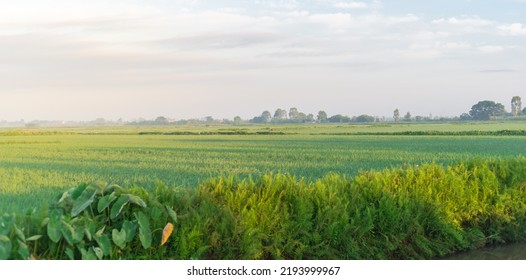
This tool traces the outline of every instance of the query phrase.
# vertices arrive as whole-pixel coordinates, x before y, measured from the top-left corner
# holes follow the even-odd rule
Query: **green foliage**
[[[0,259],[7,259],[289,259],[431,259],[464,250],[506,242],[524,241],[526,229],[526,157],[505,160],[477,160],[445,166],[438,164],[427,164],[375,171],[365,171],[352,178],[336,174],[329,174],[318,180],[311,181],[284,174],[267,174],[256,179],[220,176],[206,181],[194,189],[170,188],[160,183],[150,192],[138,187],[124,189],[114,185],[83,184],[64,193],[47,213],[40,216],[32,212],[23,216],[5,215],[0,218]],[[160,246],[161,231],[168,222],[174,222],[173,234],[164,246]]]

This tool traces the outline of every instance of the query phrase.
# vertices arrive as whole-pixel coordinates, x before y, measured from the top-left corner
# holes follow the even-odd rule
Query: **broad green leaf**
[[[71,193],[71,197],[74,201],[75,200],[82,195],[81,194],[85,191],[85,190],[88,186],[88,184],[82,184],[72,190]]]
[[[70,248],[66,248],[65,252],[67,256],[68,256],[70,260],[74,260],[75,259],[73,250]]]
[[[112,194],[103,197],[98,201],[97,210],[100,213],[102,213],[106,208],[110,206],[111,203],[117,199],[117,195],[116,197],[115,193],[110,193]]]
[[[70,197],[71,191],[67,191],[65,192],[64,192],[60,198],[57,203],[59,205],[63,203],[66,199]]]
[[[5,235],[5,236],[9,235],[9,234],[14,223],[14,216],[12,215],[5,215],[2,217],[0,217],[0,235]]]
[[[103,256],[103,250],[102,252],[101,248],[97,247],[91,247],[95,254],[99,260],[102,260]]]
[[[138,221],[139,227],[139,237],[142,245],[144,249],[149,249],[147,248],[151,247],[152,241],[152,233],[151,231],[148,217],[143,213],[139,211],[136,215]]]
[[[84,249],[85,248],[80,248],[81,253],[82,257],[82,260],[98,260],[98,259],[92,247],[88,250]]]
[[[112,220],[116,218],[122,211],[124,207],[128,204],[129,200],[130,199],[126,196],[120,196],[116,202],[114,204],[111,209],[111,212],[110,217]]]
[[[24,242],[26,241],[25,235],[24,235],[23,231],[19,229],[16,225],[14,225],[15,233],[15,234],[17,237],[19,239]]]
[[[104,234],[99,237],[95,237],[95,239],[97,243],[103,252],[104,257],[105,256],[108,256],[111,252],[111,242],[107,234]]]
[[[35,235],[33,236],[32,236],[26,239],[26,242],[39,240],[42,236],[43,235]]]
[[[49,221],[47,225],[47,230],[48,236],[53,243],[58,243],[60,240],[62,236],[61,230],[62,226],[61,219],[62,215],[62,211],[59,209],[55,209],[50,212],[49,217]]]
[[[177,214],[172,208],[167,205],[165,205],[165,207],[169,216],[175,224],[176,222],[177,224]]]
[[[67,242],[71,245],[72,245],[76,243],[75,238],[76,233],[74,228],[68,223],[64,221],[61,221],[62,225],[61,230],[62,235]]]
[[[40,227],[44,227],[48,225],[49,221],[49,217],[47,217],[43,219],[40,225]]]
[[[74,217],[81,213],[83,211],[93,203],[97,190],[95,190],[91,188],[86,188],[80,196],[74,201],[71,213],[71,216]]]
[[[12,248],[12,244],[10,240],[7,236],[3,235],[0,235],[0,260],[6,260],[10,258]]]
[[[124,221],[122,229],[126,232],[126,241],[129,242],[133,241],[133,240],[136,235],[137,224],[133,222],[127,220],[125,221]]]
[[[104,232],[106,226],[103,227],[103,228],[98,231],[97,231],[95,235],[97,236],[95,237],[99,237],[102,236],[102,235]]]
[[[146,208],[147,206],[147,204],[139,197],[134,195],[128,194],[127,194],[123,196],[127,196],[130,202],[141,207]]]
[[[122,249],[124,249],[126,245],[126,232],[123,230],[121,230],[113,229],[112,233],[112,237],[113,241],[116,245]]]
[[[23,241],[19,240],[17,240],[18,242],[18,253],[23,260],[28,260],[30,255],[29,250],[27,246]]]
[[[88,220],[85,225],[84,230],[85,234],[87,237],[90,242],[95,236],[96,234],[96,225],[94,221],[92,220]]]

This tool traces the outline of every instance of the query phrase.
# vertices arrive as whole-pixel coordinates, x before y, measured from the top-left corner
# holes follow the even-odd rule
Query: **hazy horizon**
[[[525,98],[526,24],[526,0],[491,1],[487,0],[435,1],[401,0],[397,1],[289,0],[221,1],[182,0],[174,1],[152,0],[81,1],[77,0],[23,0],[14,2],[0,1],[0,120],[91,120],[102,117],[108,120],[165,117],[177,119],[199,118],[206,116],[231,119],[238,115],[246,120],[266,110],[297,108],[301,111],[314,114],[323,109],[329,114],[391,116],[394,109],[420,116],[459,116],[480,100],[491,100],[504,104],[509,112],[511,98],[517,95]]]

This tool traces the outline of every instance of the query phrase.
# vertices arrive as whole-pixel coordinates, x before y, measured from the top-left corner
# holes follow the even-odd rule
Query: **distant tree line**
[[[286,110],[280,108],[276,109],[273,115],[268,111],[265,111],[260,115],[253,118],[248,122],[253,123],[351,123],[349,122],[363,123],[376,122],[380,120],[377,117],[366,115],[355,116],[351,117],[344,115],[339,114],[329,117],[325,111],[319,111],[315,117],[313,114],[307,114],[298,110],[298,109],[294,107],[289,109],[288,114]]]
[[[302,123],[354,123],[397,122],[436,122],[459,121],[486,121],[494,119],[526,119],[526,108],[522,107],[521,97],[515,95],[511,101],[511,112],[507,112],[503,104],[488,100],[481,101],[473,105],[468,113],[464,113],[457,117],[447,117],[413,116],[409,111],[402,115],[399,109],[394,109],[392,118],[381,118],[365,114],[351,117],[346,115],[338,114],[330,116],[324,111],[320,110],[316,115],[302,112],[295,107],[290,108],[288,111],[280,108],[276,109],[273,114],[267,110],[263,112],[259,115],[247,120],[243,120],[240,116],[235,116],[232,120],[226,119],[215,119],[210,116],[200,119],[188,119],[174,120],[161,116],[153,120],[140,120],[126,123],[129,125],[222,125],[226,124],[235,125],[240,125],[249,123],[256,124],[279,124]]]

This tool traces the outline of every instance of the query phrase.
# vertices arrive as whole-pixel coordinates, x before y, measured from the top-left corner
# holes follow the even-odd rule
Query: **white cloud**
[[[352,18],[351,14],[345,13],[328,13],[324,14],[313,14],[308,17],[311,22],[321,24],[331,28],[339,30],[349,28],[353,22],[353,18]]]
[[[256,3],[267,6],[267,7],[275,9],[293,9],[297,8],[299,4],[296,0],[257,0]]]
[[[526,26],[520,23],[515,23],[511,24],[505,25],[501,25],[500,24],[499,29],[513,36],[517,36],[526,35]]]
[[[505,50],[505,47],[496,45],[484,45],[479,47],[478,46],[478,50],[483,53],[497,53],[501,52]]]
[[[494,23],[492,21],[484,19],[477,17],[462,17],[458,18],[456,17],[452,17],[447,19],[443,18],[437,19],[432,21],[433,24],[444,25],[465,26],[479,27],[488,26],[492,25]]]
[[[334,4],[334,7],[344,9],[362,9],[367,8],[369,7],[368,3],[362,2],[338,2]]]

